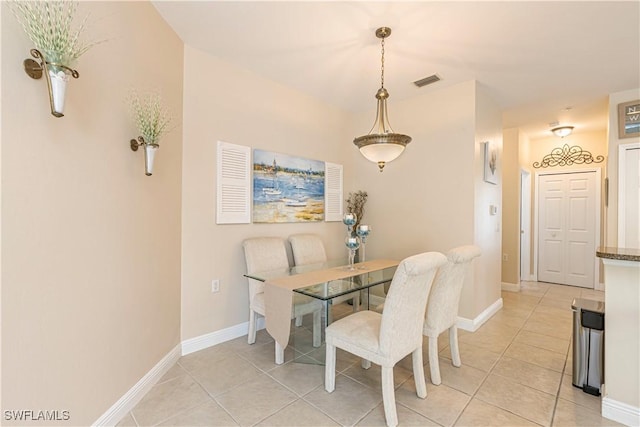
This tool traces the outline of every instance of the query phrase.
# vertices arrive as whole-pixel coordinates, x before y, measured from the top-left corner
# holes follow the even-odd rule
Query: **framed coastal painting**
[[[320,222],[324,220],[325,214],[325,165],[323,161],[307,159],[269,151],[254,149],[253,156],[253,223],[262,223]]]
[[[484,147],[484,181],[493,184],[497,184],[498,180],[497,159],[498,154],[497,149],[495,145],[488,141],[483,143]]]

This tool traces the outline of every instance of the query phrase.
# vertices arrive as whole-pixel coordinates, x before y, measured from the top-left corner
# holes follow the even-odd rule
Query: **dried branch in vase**
[[[365,205],[367,201],[368,195],[366,191],[357,191],[355,192],[350,192],[347,199],[345,200],[347,204],[347,212],[354,213],[356,216],[356,222],[352,230],[353,230],[352,234],[355,235],[355,231],[360,224],[362,220],[365,210]]]

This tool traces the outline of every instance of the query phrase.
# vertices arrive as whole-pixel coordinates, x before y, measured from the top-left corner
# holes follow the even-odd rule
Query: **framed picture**
[[[498,180],[497,159],[498,154],[495,145],[490,142],[484,142],[484,181],[493,184],[497,184]]]
[[[325,163],[321,161],[302,158],[274,152],[254,149],[253,154],[253,223],[262,223],[320,222],[324,220],[325,214],[324,208],[325,198]]]
[[[618,104],[618,137],[623,138],[640,137],[640,100],[636,100]]]

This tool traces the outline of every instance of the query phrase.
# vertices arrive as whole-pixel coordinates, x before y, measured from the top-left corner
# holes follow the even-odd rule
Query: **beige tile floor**
[[[582,392],[571,384],[571,353],[572,315],[569,307],[574,297],[604,299],[603,292],[528,281],[519,293],[503,292],[504,307],[474,333],[460,331],[459,339],[463,366],[457,369],[451,365],[447,335],[441,336],[439,342],[442,385],[434,386],[428,382],[428,396],[424,400],[416,397],[410,359],[401,360],[395,370],[397,408],[400,426],[596,426],[617,424],[600,416],[600,398]],[[183,357],[118,425],[123,426],[173,425],[180,426],[385,426],[380,383],[380,370],[375,366],[366,371],[361,368],[358,359],[338,350],[336,390],[329,395],[323,388],[324,366],[293,362],[294,357],[323,359],[324,348],[318,349],[300,343],[311,336],[307,323],[300,328],[292,328],[298,351],[287,347],[284,365],[274,365],[274,342],[265,331],[260,331],[255,345],[248,345],[243,337]],[[334,307],[335,318],[349,314],[350,306]],[[427,361],[427,341],[423,350]],[[424,371],[429,378],[428,362]]]

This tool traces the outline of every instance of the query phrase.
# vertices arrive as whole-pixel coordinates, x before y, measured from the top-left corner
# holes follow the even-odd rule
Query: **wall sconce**
[[[137,140],[132,138],[129,145],[134,152],[138,150],[139,146],[143,146],[145,153],[145,175],[150,176],[152,175],[155,155],[159,148],[159,144],[145,142],[143,137],[139,136]]]
[[[61,64],[46,61],[40,51],[36,49],[31,49],[30,53],[35,58],[40,60],[40,62],[30,58],[25,59],[23,63],[26,74],[33,79],[40,79],[44,74],[47,84],[49,95],[51,114],[56,117],[63,117],[66,90],[66,86],[69,79],[69,75],[76,79],[80,76],[77,71]],[[47,72],[44,72],[45,68]]]
[[[557,126],[559,127],[552,128],[551,131],[552,132],[557,136],[563,138],[571,134],[574,128],[573,126]]]
[[[129,101],[132,118],[136,125],[140,136],[136,139],[130,140],[130,146],[133,151],[137,151],[139,146],[143,146],[145,153],[145,175],[152,176],[155,155],[159,147],[158,142],[163,134],[168,131],[168,126],[172,119],[170,112],[163,104],[160,94],[156,92],[142,95],[136,91],[132,91],[129,97]]]

